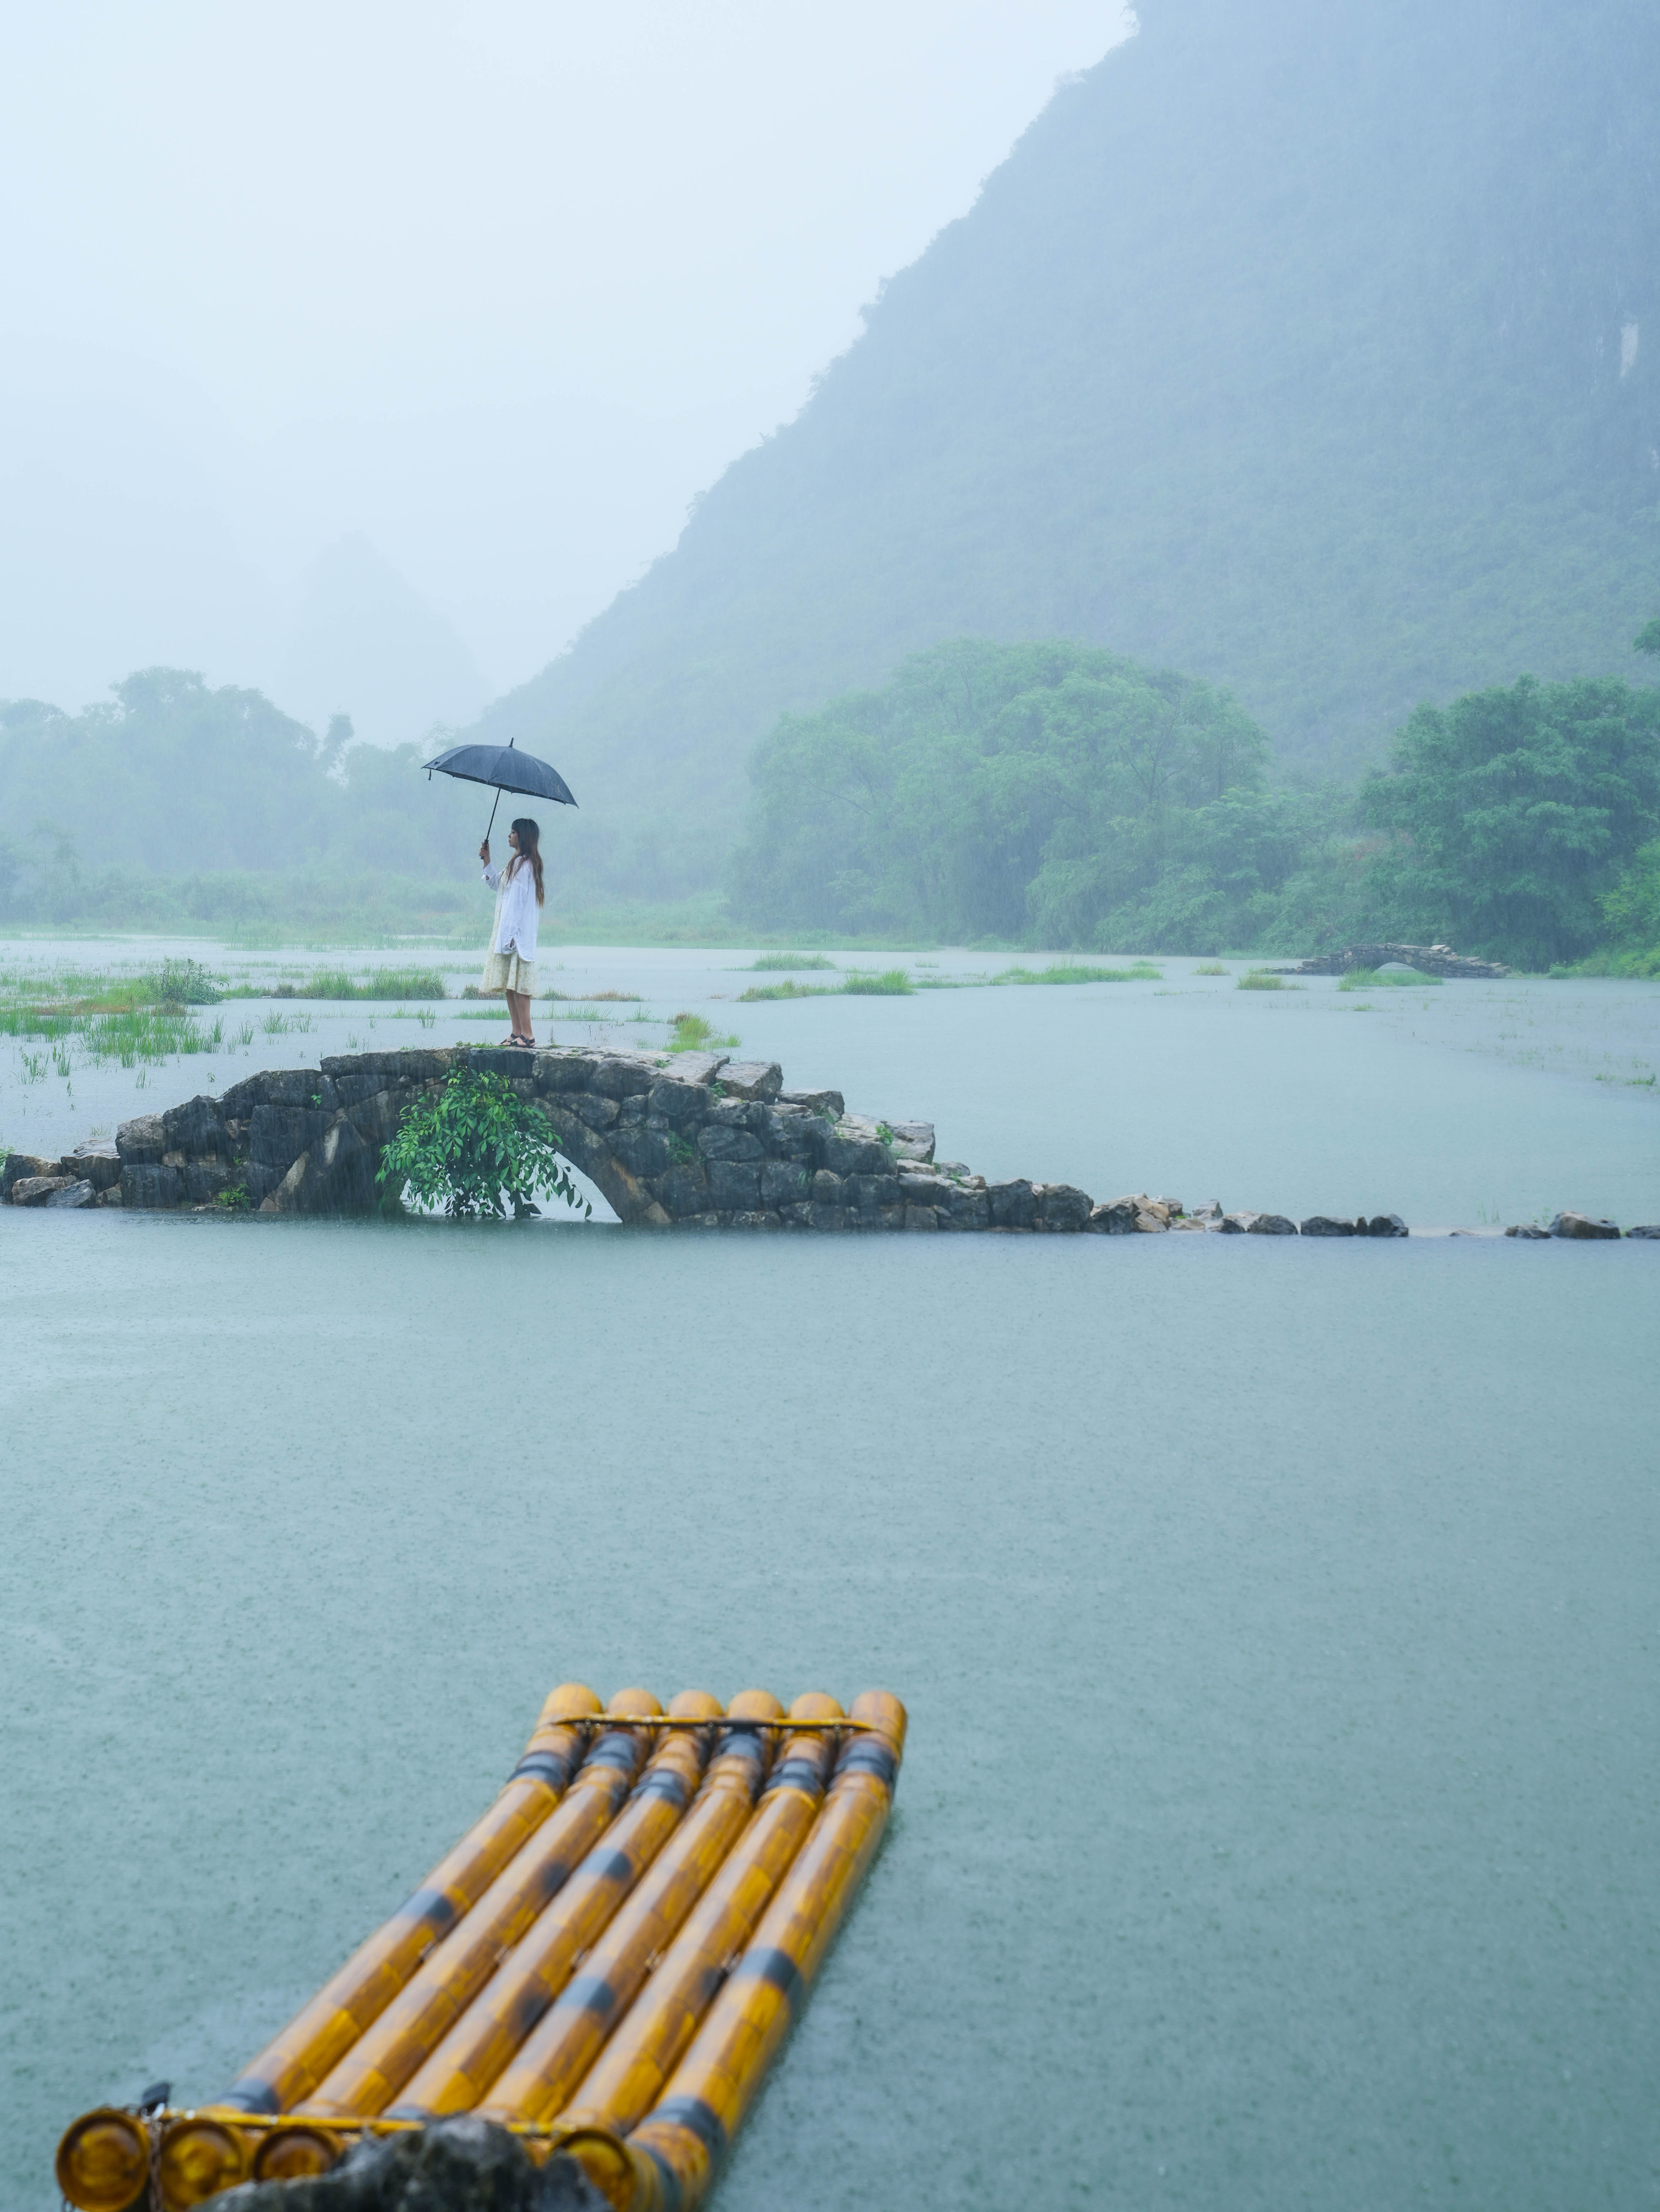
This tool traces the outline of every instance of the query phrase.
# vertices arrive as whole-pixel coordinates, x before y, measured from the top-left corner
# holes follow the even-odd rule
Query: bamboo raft
[[[688,2212],[703,2199],[879,1845],[890,1811],[907,1721],[903,1705],[886,1692],[863,1692],[848,1711],[816,1692],[784,1709],[769,1692],[746,1691],[724,1709],[706,1692],[682,1692],[665,1711],[648,1691],[625,1690],[604,1707],[585,1686],[570,1683],[549,1694],[524,1756],[495,1801],[413,1893],[209,2106],[94,2109],[68,2128],[56,2157],[58,2184],[77,2212],[183,2212],[242,2182],[324,2173],[359,2140],[472,2112],[518,2136],[534,2159],[567,2153],[619,2212]]]

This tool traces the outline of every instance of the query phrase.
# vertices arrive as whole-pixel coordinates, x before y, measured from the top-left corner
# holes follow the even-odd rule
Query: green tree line
[[[847,693],[814,715],[785,715],[753,756],[750,831],[728,868],[734,915],[766,928],[999,941],[1125,951],[1305,953],[1370,937],[1434,941],[1536,969],[1613,947],[1639,957],[1660,939],[1660,691],[1602,678],[1548,684],[1530,678],[1415,711],[1396,737],[1388,766],[1352,788],[1276,782],[1266,736],[1224,690],[1085,646],[962,641],[913,656],[881,691]]]

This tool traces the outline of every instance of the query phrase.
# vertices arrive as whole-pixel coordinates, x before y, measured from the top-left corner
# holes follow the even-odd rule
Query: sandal
[[[508,1047],[533,1052],[537,1048],[533,1038],[513,1033],[507,1041]]]

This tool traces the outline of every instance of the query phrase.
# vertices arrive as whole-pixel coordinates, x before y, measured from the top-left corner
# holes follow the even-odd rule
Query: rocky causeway
[[[436,1091],[458,1066],[501,1077],[544,1109],[565,1157],[597,1187],[622,1223],[663,1229],[1131,1234],[1203,1233],[1393,1238],[1410,1233],[1400,1215],[1292,1218],[1133,1193],[1100,1202],[1072,1184],[984,1178],[960,1162],[937,1159],[933,1124],[851,1114],[839,1091],[786,1089],[779,1065],[716,1054],[462,1047],[325,1056],[318,1067],[264,1072],[162,1112],[124,1121],[113,1141],[89,1141],[56,1159],[13,1152],[0,1170],[0,1199],[15,1206],[343,1215],[373,1212],[383,1201],[378,1175],[383,1152],[414,1099]],[[1516,1224],[1506,1233],[1525,1238],[1660,1238],[1660,1226],[1627,1228],[1579,1213],[1560,1212],[1549,1227]]]

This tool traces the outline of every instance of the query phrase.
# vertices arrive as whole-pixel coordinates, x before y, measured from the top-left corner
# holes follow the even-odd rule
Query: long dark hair
[[[543,866],[539,849],[539,825],[533,818],[521,817],[513,820],[510,827],[518,838],[518,850],[507,870],[510,875],[516,872],[520,863],[528,860],[534,872],[536,904],[540,907],[545,902]]]

